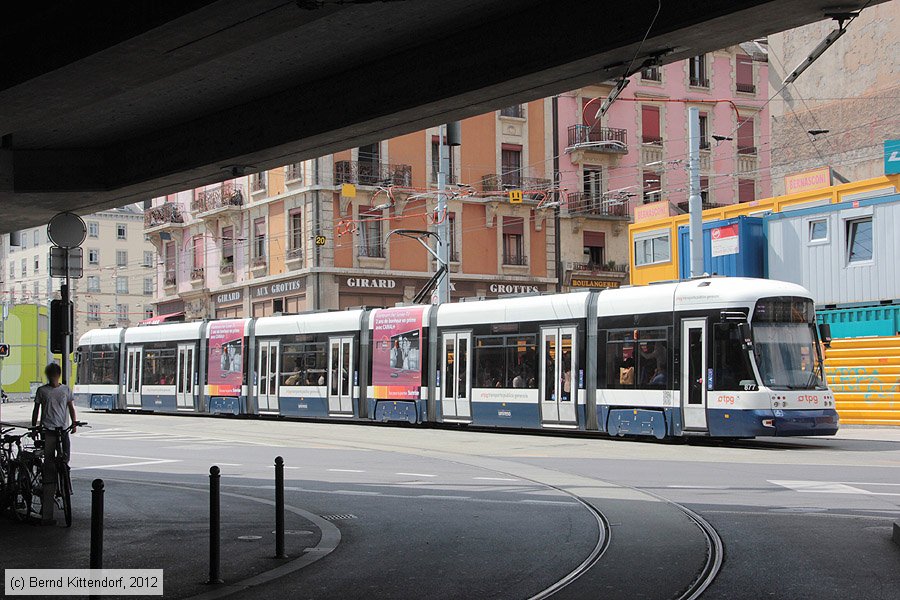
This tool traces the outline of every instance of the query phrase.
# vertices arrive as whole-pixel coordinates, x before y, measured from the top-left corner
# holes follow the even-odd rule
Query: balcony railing
[[[176,276],[173,274],[167,274],[164,279],[164,286],[167,287],[171,287],[176,285]]]
[[[384,258],[384,251],[383,247],[379,244],[373,244],[371,245],[362,245],[359,247],[358,256],[366,258]]]
[[[287,255],[287,260],[301,260],[303,257],[303,247],[296,247],[288,250]]]
[[[701,210],[706,210],[720,208],[728,205],[724,204],[712,202],[702,201],[701,204]],[[685,213],[689,212],[689,201],[684,201],[677,204],[678,208]]]
[[[751,83],[736,83],[736,92],[749,93],[753,94],[756,93],[756,86]]]
[[[191,269],[191,281],[201,281],[204,279],[205,271],[204,267],[199,267]]]
[[[144,211],[144,227],[148,228],[161,226],[169,224],[180,224],[184,223],[181,206],[179,204],[171,202],[167,202],[161,205],[149,208]]]
[[[690,86],[696,87],[709,88],[709,79],[705,77],[695,76],[690,76]]]
[[[524,107],[520,104],[509,106],[500,110],[500,116],[506,117],[523,118],[525,117],[524,112]]]
[[[293,163],[286,166],[285,169],[286,174],[285,176],[287,182],[292,182],[302,181],[303,175],[303,163]]]
[[[348,183],[360,185],[391,185],[408,187],[412,185],[411,165],[401,164],[388,164],[344,160],[334,162],[334,180],[337,185]]]
[[[511,253],[503,252],[503,265],[510,266],[527,266],[528,263],[526,254],[520,253]]]
[[[202,190],[197,193],[191,204],[191,211],[198,213],[203,213],[227,207],[232,207],[237,208],[242,206],[244,201],[243,192],[243,186],[234,184],[223,185],[220,187],[209,190]]]
[[[739,155],[753,155],[753,156],[757,155],[757,148],[754,146],[739,146],[737,151]]]
[[[254,269],[264,268],[267,264],[267,260],[265,256],[258,256],[251,259],[251,268]]]
[[[489,192],[504,191],[513,189],[532,190],[549,190],[552,186],[552,180],[547,178],[540,178],[536,177],[522,176],[520,172],[512,172],[503,174],[487,174],[482,177],[482,192]]]
[[[600,195],[587,193],[568,193],[567,206],[569,214],[573,216],[597,216],[626,218],[630,216],[629,206],[627,201],[607,199]]]
[[[595,263],[591,262],[585,263],[568,263],[569,269],[573,271],[588,271],[596,273],[600,272],[615,273],[628,273],[628,265],[624,264],[618,264],[612,261],[605,263]]]
[[[226,263],[224,258],[222,263],[219,268],[220,275],[228,275],[234,273],[234,268],[233,259],[227,262]]]
[[[618,128],[602,127],[594,127],[587,125],[573,125],[568,127],[568,148],[588,147],[594,151],[602,152],[627,153],[627,130]]]

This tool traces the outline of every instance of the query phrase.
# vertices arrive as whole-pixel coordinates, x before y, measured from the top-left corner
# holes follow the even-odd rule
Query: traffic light
[[[65,346],[65,335],[70,334],[74,318],[74,309],[72,301],[64,304],[62,300],[52,300],[50,308],[50,349],[53,354],[66,354],[72,351],[72,339],[70,342],[68,351],[64,350]]]
[[[9,357],[10,353],[10,345],[8,344],[2,343],[4,344],[0,344],[0,358],[4,358]]]

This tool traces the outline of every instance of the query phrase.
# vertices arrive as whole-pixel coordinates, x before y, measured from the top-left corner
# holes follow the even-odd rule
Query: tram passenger
[[[667,353],[665,345],[661,342],[648,342],[640,344],[639,350],[642,361],[654,361],[654,365],[648,365],[642,369],[642,374],[641,381],[645,381],[653,385],[652,379],[655,377],[657,369],[663,373],[663,378],[665,378],[665,372],[667,364]]]

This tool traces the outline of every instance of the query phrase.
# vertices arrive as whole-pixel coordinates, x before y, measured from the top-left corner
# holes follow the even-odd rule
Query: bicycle
[[[8,473],[7,482],[8,492],[5,500],[17,520],[24,521],[32,517],[40,518],[42,514],[43,492],[43,480],[45,440],[41,438],[42,428],[35,427],[18,436],[4,436],[4,442],[10,437],[9,444],[4,443],[4,455],[12,456],[12,444],[16,446],[15,457],[10,460],[11,468]],[[54,503],[63,511],[66,525],[70,528],[72,521],[72,507],[71,502],[72,486],[66,450],[62,442],[63,434],[71,432],[74,428],[87,426],[86,422],[75,422],[67,428],[58,427],[53,430],[56,434],[58,447],[54,463],[57,481]],[[22,446],[22,438],[32,438],[31,446]]]

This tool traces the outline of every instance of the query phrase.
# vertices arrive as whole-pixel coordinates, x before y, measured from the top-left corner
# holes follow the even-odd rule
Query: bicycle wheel
[[[58,488],[61,496],[66,527],[71,527],[72,521],[72,507],[71,498],[72,488],[69,470],[69,466],[62,461],[57,466],[58,478]]]
[[[32,510],[32,484],[30,475],[28,470],[21,465],[14,466],[14,472],[11,478],[10,507],[16,520],[23,522],[29,518]]]

